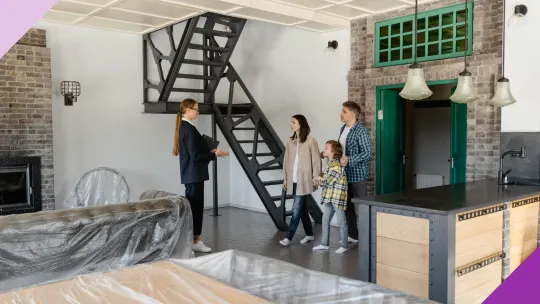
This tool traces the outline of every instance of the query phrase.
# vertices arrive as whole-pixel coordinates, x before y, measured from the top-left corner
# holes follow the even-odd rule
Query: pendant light
[[[465,17],[466,15],[465,24],[465,43],[466,47],[464,59],[464,70],[459,75],[458,79],[458,83],[455,91],[450,98],[454,102],[464,104],[475,101],[479,98],[474,88],[472,78],[472,74],[467,70],[468,42],[468,0],[465,0]]]
[[[414,26],[415,30],[414,37],[414,63],[410,65],[408,71],[408,75],[406,83],[403,89],[399,94],[402,97],[409,100],[419,100],[424,99],[432,95],[433,93],[429,88],[426,83],[424,79],[424,75],[423,70],[417,62],[417,27],[418,23],[417,19],[418,15],[418,0],[416,0],[415,5],[415,22]]]
[[[510,90],[510,86],[509,81],[504,75],[505,67],[505,25],[506,21],[505,16],[506,10],[505,6],[507,1],[503,1],[503,25],[502,30],[503,28],[502,39],[502,76],[497,82],[494,95],[490,101],[491,105],[498,107],[502,107],[510,105],[517,101],[513,96]]]

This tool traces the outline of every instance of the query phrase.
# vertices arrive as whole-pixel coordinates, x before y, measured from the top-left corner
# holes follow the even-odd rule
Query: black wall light
[[[75,81],[65,81],[61,82],[61,93],[63,97],[64,95],[65,106],[72,106],[74,102],[78,101],[77,100],[77,97],[80,96],[81,91],[80,84],[79,82]]]
[[[338,42],[335,40],[331,40],[333,41],[328,41],[327,47],[325,48],[324,53],[326,55],[334,55],[338,46]]]
[[[521,16],[525,16],[527,14],[528,10],[526,5],[516,5],[514,11],[515,15]]]

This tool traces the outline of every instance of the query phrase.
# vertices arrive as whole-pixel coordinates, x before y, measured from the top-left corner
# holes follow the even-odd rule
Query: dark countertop
[[[540,186],[529,186],[517,185],[499,186],[496,179],[483,180],[470,182],[402,192],[358,198],[351,200],[357,204],[364,204],[382,207],[436,214],[454,214],[515,200],[521,199],[540,194]]]

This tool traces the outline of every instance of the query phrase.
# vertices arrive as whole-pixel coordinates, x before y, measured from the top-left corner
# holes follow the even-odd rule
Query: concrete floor
[[[310,269],[354,279],[358,279],[358,271],[357,248],[355,244],[349,244],[349,251],[342,254],[336,254],[335,250],[339,249],[339,229],[331,226],[330,243],[330,250],[324,252],[312,251],[313,247],[320,244],[321,234],[321,225],[314,224],[315,241],[304,245],[299,242],[305,235],[301,223],[294,238],[289,247],[284,247],[278,243],[286,234],[277,229],[268,214],[231,207],[219,208],[220,217],[211,216],[213,210],[206,210],[203,223],[202,241],[216,252],[234,249],[257,254],[285,261]]]

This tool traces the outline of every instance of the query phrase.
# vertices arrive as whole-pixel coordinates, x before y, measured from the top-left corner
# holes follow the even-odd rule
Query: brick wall
[[[501,117],[500,110],[487,104],[494,91],[494,86],[501,73],[503,0],[474,0],[473,55],[468,58],[468,70],[472,73],[479,99],[468,106],[467,155],[466,177],[468,181],[483,179],[497,176],[500,142]],[[374,193],[376,151],[375,142],[376,103],[375,92],[377,86],[406,83],[408,65],[374,68],[374,31],[376,22],[397,17],[414,14],[414,6],[412,7],[351,22],[351,65],[348,77],[349,100],[359,103],[363,111],[361,121],[369,129],[373,147],[373,153],[369,177],[369,194]],[[421,63],[427,81],[455,79],[463,69],[463,58],[455,58]],[[419,12],[440,8],[465,2],[461,0],[440,0],[419,6]],[[508,225],[505,214],[504,248],[508,251]],[[503,262],[504,267],[503,278],[508,275],[508,257]]]
[[[46,39],[44,30],[31,29],[12,49],[0,59],[0,157],[19,156],[40,156],[42,160],[42,199],[43,209],[54,209],[53,135],[52,120],[52,92],[50,51],[46,47]]]

